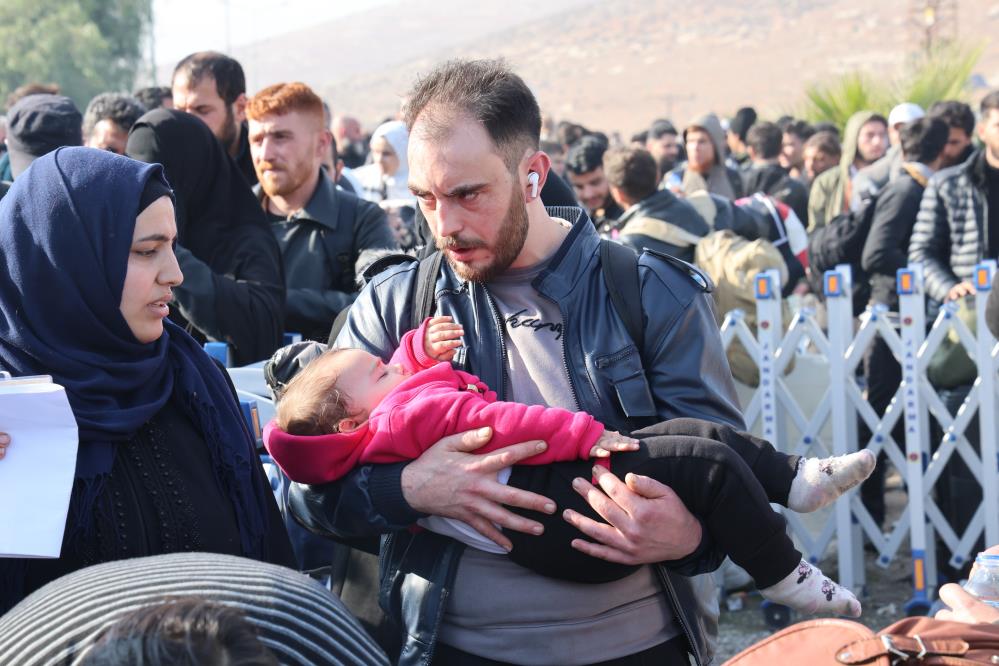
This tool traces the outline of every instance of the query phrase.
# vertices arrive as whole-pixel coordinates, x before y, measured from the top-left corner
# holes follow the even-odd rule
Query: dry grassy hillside
[[[747,102],[772,115],[795,108],[806,84],[855,67],[897,70],[920,45],[909,0],[714,0],[708,3],[685,0],[549,0],[541,4],[535,0],[410,0],[236,50],[235,55],[246,66],[251,90],[279,80],[304,79],[329,98],[337,110],[356,114],[370,124],[393,112],[412,79],[440,59],[458,56],[503,56],[510,60],[534,88],[546,112],[607,131],[631,132],[643,127],[655,116],[669,115],[679,122],[708,108],[726,114]],[[989,37],[999,28],[999,3],[992,0],[959,0],[957,31],[960,40],[987,44],[978,72],[992,85],[999,85],[999,45]]]

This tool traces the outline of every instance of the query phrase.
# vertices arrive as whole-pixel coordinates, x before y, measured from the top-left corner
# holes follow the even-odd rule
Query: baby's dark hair
[[[338,433],[340,420],[350,416],[349,397],[336,386],[340,373],[330,371],[330,362],[342,349],[330,349],[313,360],[290,381],[278,397],[276,408],[276,423],[281,429],[291,435],[308,436]]]

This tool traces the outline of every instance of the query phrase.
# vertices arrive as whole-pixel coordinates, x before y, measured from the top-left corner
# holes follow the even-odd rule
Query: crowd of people
[[[15,663],[35,645],[93,664],[146,663],[383,663],[456,665],[710,663],[718,631],[717,596],[709,573],[728,555],[751,572],[765,597],[803,611],[858,615],[860,602],[800,556],[769,502],[811,512],[863,481],[862,498],[877,523],[884,524],[884,467],[868,451],[822,460],[788,456],[746,433],[734,381],[759,382],[721,343],[720,308],[745,299],[752,272],[776,267],[784,294],[813,292],[825,230],[863,227],[863,251],[849,258],[868,301],[898,311],[895,272],[912,261],[923,262],[931,307],[973,296],[973,266],[999,253],[999,91],[982,99],[979,116],[963,101],[897,105],[888,116],[858,111],[843,128],[786,117],[767,122],[748,106],[725,120],[710,112],[681,125],[661,118],[625,143],[573,123],[545,120],[526,83],[501,61],[449,61],[416,82],[399,110],[369,132],[301,82],[278,82],[248,96],[242,65],[224,54],[204,51],[178,62],[170,86],[96,95],[83,112],[53,84],[27,84],[8,97],[0,144],[0,370],[16,375],[49,375],[65,388],[79,427],[80,446],[61,556],[52,560],[0,559],[0,662]],[[268,451],[294,482],[282,517],[228,376],[202,349],[205,341],[225,342],[233,366],[265,361],[279,416],[264,432]],[[880,339],[866,353],[862,373],[874,411],[884,414],[902,381],[899,362]],[[969,471],[953,465],[943,494],[956,523],[970,520],[977,484]],[[999,619],[952,590],[951,620],[988,623]],[[940,385],[946,405],[956,412],[974,379],[951,375]],[[344,603],[297,573],[317,566]],[[18,449],[0,422],[0,461]],[[116,604],[103,603],[100,589],[119,591]],[[285,333],[299,333],[304,341],[284,348]]]

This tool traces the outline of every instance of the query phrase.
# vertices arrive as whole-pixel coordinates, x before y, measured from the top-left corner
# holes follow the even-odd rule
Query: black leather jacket
[[[744,428],[709,294],[691,275],[687,266],[646,252],[639,261],[643,306],[647,319],[645,346],[640,355],[611,304],[599,265],[599,235],[580,208],[549,210],[551,214],[575,221],[572,230],[534,285],[541,295],[560,304],[564,323],[564,355],[571,386],[580,408],[614,429],[627,430],[635,419],[664,420],[682,416],[702,418]],[[292,492],[292,511],[309,529],[347,539],[382,533],[381,566],[381,607],[407,628],[399,664],[430,664],[439,623],[464,545],[428,531],[406,532],[420,516],[403,499],[400,478],[405,463],[361,466],[339,482],[317,486],[296,486]],[[505,352],[501,326],[487,286],[459,279],[444,261],[436,285],[437,313],[451,315],[468,330],[466,368],[496,390],[501,400],[507,392]],[[418,264],[411,263],[392,268],[375,277],[359,295],[336,345],[362,348],[388,359],[409,326]],[[658,566],[663,587],[699,665],[712,661],[705,642],[705,622],[687,579]],[[700,573],[716,568],[722,558],[706,540],[684,564],[684,574]]]

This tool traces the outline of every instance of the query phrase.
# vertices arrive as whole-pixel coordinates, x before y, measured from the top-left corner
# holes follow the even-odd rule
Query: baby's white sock
[[[760,590],[761,596],[774,602],[783,604],[807,614],[829,613],[854,617],[859,617],[861,613],[861,604],[852,593],[826,577],[821,570],[802,559],[798,566],[786,577],[774,585]]]
[[[795,477],[792,482],[787,507],[799,513],[811,512],[829,504],[845,492],[867,478],[875,468],[876,457],[869,450],[862,450],[855,453],[822,459],[813,458],[801,459]]]

